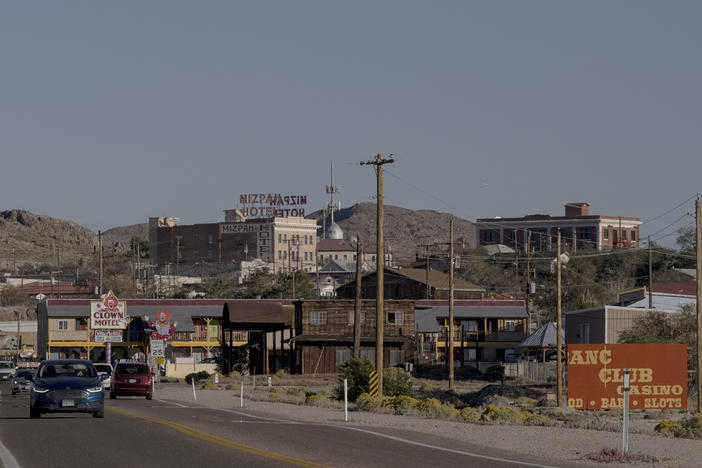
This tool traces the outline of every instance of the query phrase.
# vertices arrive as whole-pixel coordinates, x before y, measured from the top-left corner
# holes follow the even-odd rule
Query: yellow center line
[[[314,468],[329,468],[329,466],[272,452],[232,441],[215,436],[178,423],[162,419],[149,417],[141,415],[125,410],[112,407],[106,407],[105,409],[119,414],[140,419],[169,427],[187,435],[215,444],[247,453],[267,458],[300,466]]]

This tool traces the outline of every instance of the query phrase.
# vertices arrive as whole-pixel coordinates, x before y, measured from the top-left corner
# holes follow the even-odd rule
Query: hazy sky
[[[655,218],[702,190],[702,46],[702,2],[592,1],[583,2],[499,1],[295,2],[169,1],[4,2],[0,10],[0,210],[17,208],[77,222],[94,230],[143,222],[150,216],[178,216],[184,224],[223,220],[222,210],[235,207],[241,192],[308,194],[307,213],[320,208],[328,199],[324,191],[332,161],[343,207],[374,199],[375,177],[372,167],[357,165],[379,153],[395,153],[397,162],[386,167],[385,203],[416,209],[435,209],[469,219],[539,213],[562,215],[564,202],[590,202],[591,213]],[[692,221],[693,200],[642,227],[641,233],[672,242],[667,234]]]

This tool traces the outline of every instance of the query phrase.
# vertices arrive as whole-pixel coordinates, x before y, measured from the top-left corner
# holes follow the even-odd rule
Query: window
[[[635,241],[636,239],[636,231],[632,230],[631,233],[631,241]]]
[[[403,325],[403,312],[389,312],[387,315],[387,324]]]
[[[310,311],[310,325],[325,325],[327,322],[327,312],[325,311]]]
[[[355,312],[353,311],[349,311],[348,316],[348,324],[350,325],[354,325],[355,323]],[[360,322],[361,324],[365,324],[365,312],[360,312]]]
[[[478,329],[476,320],[469,320],[464,322],[464,331],[471,332],[476,332]]]
[[[621,232],[622,240],[625,241],[627,240],[627,232],[626,230],[622,230]]]
[[[212,252],[211,250],[207,250],[207,261],[211,262],[212,260]]]
[[[197,233],[193,235],[193,249],[196,250],[198,249],[199,239],[199,233],[198,235]]]
[[[282,252],[280,249],[278,252],[278,258],[279,260],[282,259]]]
[[[208,235],[208,245],[212,245],[213,243],[213,235],[214,234],[210,233]]]
[[[340,366],[344,364],[351,359],[351,350],[349,349],[337,349],[336,352],[336,366]]]
[[[373,348],[362,348],[360,351],[360,358],[363,359],[368,359],[372,361],[373,362],[375,362],[375,349]]]
[[[193,253],[193,262],[196,263],[199,261],[199,254],[197,250],[194,250]]]
[[[579,326],[580,336],[579,334],[580,340],[580,344],[590,344],[590,324],[588,323],[581,323]]]
[[[335,260],[338,260],[338,254],[335,254],[334,257]]]
[[[59,320],[58,323],[58,329],[61,330],[68,330],[68,320]]]
[[[507,320],[506,322],[505,320],[504,327],[505,331],[515,331],[516,326],[515,325],[515,321],[511,320]]]
[[[496,240],[496,233],[493,231],[485,231],[485,241],[488,242],[495,242]]]
[[[582,228],[579,232],[579,238],[582,240],[587,240],[591,239],[591,232],[589,228]]]
[[[282,234],[279,233],[278,236],[278,242],[281,243],[282,243]]]
[[[607,228],[606,227],[603,231],[603,238],[604,240],[608,240],[609,238],[609,229]]]
[[[344,253],[343,258],[346,262],[347,258],[347,255],[345,254]]]
[[[400,350],[394,349],[390,349],[389,352],[389,365],[391,366],[395,366],[403,363],[404,361],[404,353]]]

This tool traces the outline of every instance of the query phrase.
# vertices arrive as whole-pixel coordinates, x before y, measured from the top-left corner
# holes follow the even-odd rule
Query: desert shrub
[[[187,374],[185,378],[186,383],[191,384],[193,380],[197,382],[201,380],[205,380],[209,378],[210,376],[209,372],[203,371],[199,371],[201,372]]]
[[[318,395],[314,394],[307,396],[305,400],[305,404],[315,406],[319,406],[321,403],[322,397]]]
[[[383,371],[383,394],[387,396],[412,396],[414,395],[412,383],[409,374],[402,369],[393,366],[392,368],[388,368]]]
[[[556,424],[556,421],[543,414],[535,413],[528,411],[522,411],[521,413],[522,423],[526,425],[535,426],[551,426]]]
[[[306,387],[302,389],[302,393],[303,391],[305,393],[305,397],[309,397],[310,396],[318,394],[313,390],[309,388]]]
[[[242,372],[234,370],[227,374],[228,377],[239,377],[243,375]]]
[[[490,379],[494,379],[501,378],[503,371],[503,366],[501,365],[495,365],[488,367],[484,373],[486,377]]]
[[[385,399],[382,397],[376,396],[372,396],[368,393],[363,393],[357,397],[356,402],[358,408],[364,411],[375,412],[379,411],[380,409],[384,407]]]
[[[457,410],[452,406],[444,404],[435,398],[429,398],[420,401],[416,406],[419,412],[424,415],[429,417],[447,419],[453,418],[457,416]]]
[[[217,390],[217,385],[216,385],[213,383],[207,381],[200,385],[200,389],[207,390]]]
[[[226,390],[232,390],[236,387],[234,385],[230,384],[226,384],[225,387]]]
[[[399,396],[392,397],[385,400],[385,406],[393,407],[394,413],[400,415],[407,414],[410,409],[416,408],[419,401],[411,396],[401,395]]]
[[[522,422],[522,415],[519,410],[509,407],[498,407],[494,405],[489,405],[482,414],[481,421],[498,423],[501,424],[513,424]]]
[[[533,406],[537,404],[537,400],[535,399],[523,396],[520,396],[514,400],[514,404],[521,406]]]
[[[702,416],[696,415],[680,420],[666,420],[662,421],[655,427],[655,431],[665,435],[679,438],[702,439]]]
[[[336,398],[340,400],[344,399],[343,380],[347,378],[348,384],[348,400],[354,403],[360,395],[369,391],[370,372],[375,370],[375,365],[368,359],[352,358],[340,367],[342,373],[339,379],[339,383],[336,390]]]
[[[623,454],[620,450],[612,448],[605,448],[597,452],[588,454],[586,458],[601,463],[624,463],[631,464],[635,463],[656,464],[660,462],[661,460],[654,456],[644,454],[632,453]]]
[[[270,376],[273,378],[282,378],[287,376],[288,375],[285,369],[281,369]]]
[[[291,387],[286,390],[286,392],[289,394],[295,394],[302,393],[303,391],[303,389],[299,387]]]
[[[483,412],[484,411],[478,408],[469,407],[465,407],[458,412],[458,417],[463,420],[469,422],[475,423],[480,421]]]

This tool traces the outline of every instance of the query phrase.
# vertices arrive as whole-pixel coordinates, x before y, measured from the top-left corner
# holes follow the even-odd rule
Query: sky
[[[642,218],[641,236],[652,235],[662,243],[674,242],[676,229],[694,222],[694,195],[702,190],[702,47],[702,3],[694,1],[527,1],[264,1],[4,2],[0,15],[0,210],[21,209],[78,223],[93,230],[146,222],[149,216],[178,216],[183,224],[223,221],[223,210],[238,207],[240,193],[307,194],[307,214],[327,204],[331,163],[342,207],[375,200],[376,181],[373,167],[358,164],[379,154],[394,154],[394,163],[385,165],[384,203],[412,209],[431,209],[469,219],[542,213],[562,216],[566,202],[588,202],[591,214]]]

